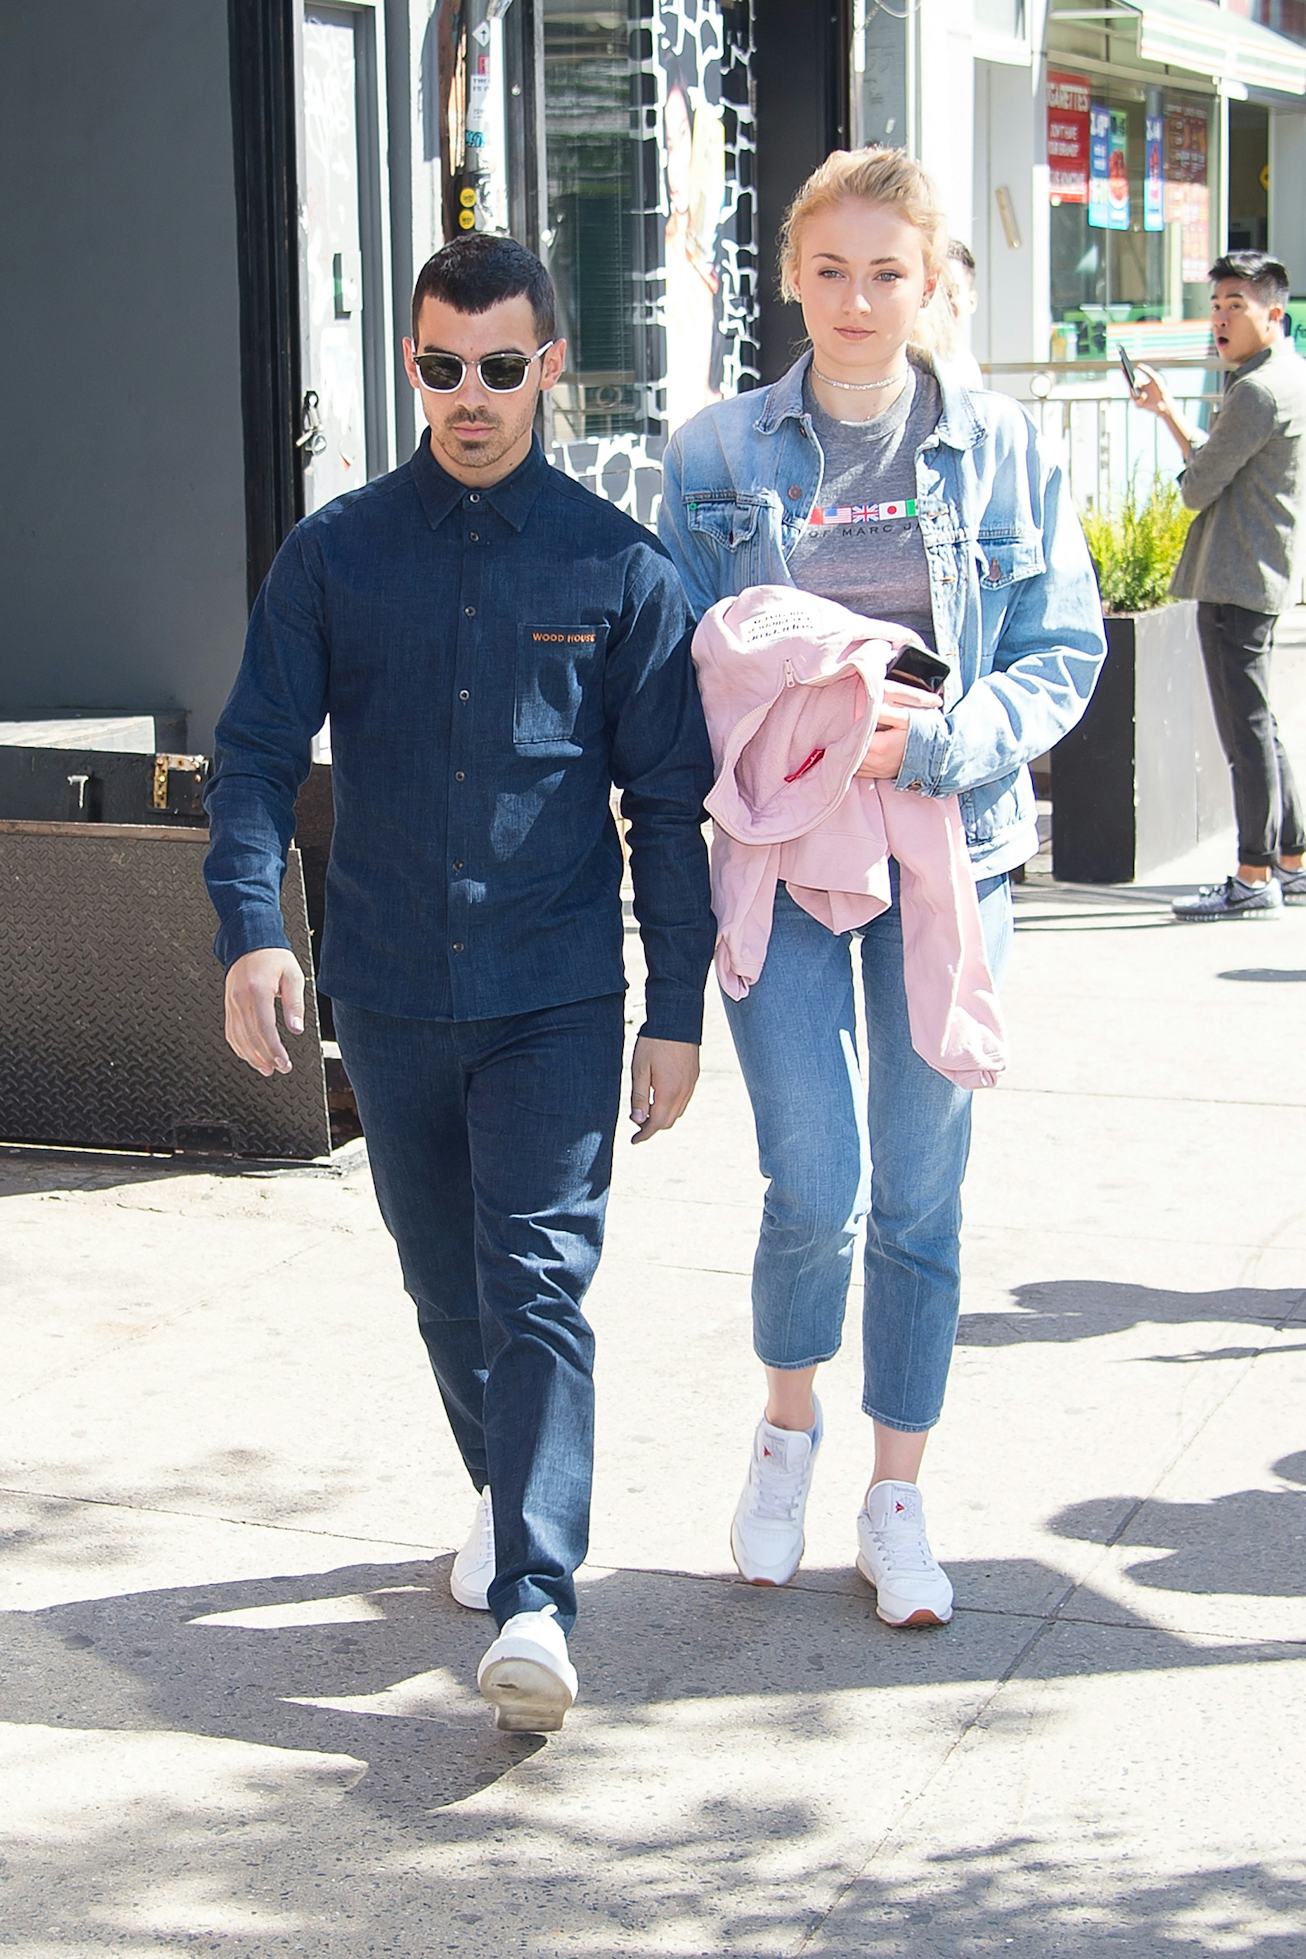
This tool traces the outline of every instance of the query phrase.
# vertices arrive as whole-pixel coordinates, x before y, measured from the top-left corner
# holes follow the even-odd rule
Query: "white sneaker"
[[[752,1584],[778,1586],[788,1583],[799,1565],[804,1547],[804,1513],[823,1428],[820,1406],[814,1399],[815,1425],[812,1433],[778,1428],[764,1419],[757,1426],[747,1481],[735,1511],[730,1538],[733,1557],[742,1576]]]
[[[450,1573],[450,1590],[455,1601],[471,1610],[488,1611],[488,1589],[496,1570],[491,1491],[488,1485],[482,1491],[468,1537],[455,1558]]]
[[[873,1485],[857,1518],[858,1551],[856,1567],[877,1592],[876,1612],[883,1622],[896,1627],[947,1624],[953,1613],[953,1587],[931,1552],[926,1533],[921,1495],[917,1484],[885,1480]]]
[[[566,1637],[556,1619],[556,1606],[550,1605],[542,1610],[520,1613],[508,1620],[482,1658],[477,1673],[478,1688],[495,1709],[495,1727],[510,1732],[544,1733],[558,1730],[578,1694],[578,1676],[568,1657]]]

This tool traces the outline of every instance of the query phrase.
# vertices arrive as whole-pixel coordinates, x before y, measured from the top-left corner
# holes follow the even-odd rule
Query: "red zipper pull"
[[[786,775],[784,779],[786,783],[792,783],[798,780],[822,760],[826,752],[825,747],[818,747],[812,751],[799,767],[793,772]]]

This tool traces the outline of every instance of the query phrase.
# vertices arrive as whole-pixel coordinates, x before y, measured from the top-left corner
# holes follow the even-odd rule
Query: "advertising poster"
[[[1127,158],[1128,132],[1127,114],[1123,111],[1112,111],[1110,117],[1110,146],[1108,166],[1108,225],[1111,229],[1128,230],[1130,221],[1130,193]]]
[[[1160,115],[1147,115],[1145,123],[1145,148],[1143,225],[1146,232],[1158,232],[1164,229],[1163,121]]]
[[[1088,222],[1091,227],[1104,229],[1109,227],[1109,180],[1111,149],[1111,112],[1104,104],[1092,103],[1090,115]]]
[[[1084,205],[1089,202],[1089,126],[1091,106],[1091,84],[1088,77],[1049,69],[1047,84],[1047,142],[1050,200],[1053,205],[1067,204]]]
[[[1206,114],[1202,111],[1172,110],[1164,116],[1164,183],[1163,200],[1166,224],[1177,223],[1182,226],[1182,254],[1181,277],[1186,284],[1204,282],[1210,258],[1210,197],[1208,179],[1208,135]]]

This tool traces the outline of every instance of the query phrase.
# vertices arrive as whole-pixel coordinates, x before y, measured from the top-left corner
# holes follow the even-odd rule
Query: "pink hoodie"
[[[761,971],[769,939],[777,883],[783,879],[795,901],[837,934],[865,925],[890,905],[889,856],[899,864],[905,979],[913,1044],[923,1060],[962,1087],[992,1086],[1006,1065],[1004,1022],[985,956],[977,899],[957,798],[900,793],[889,781],[858,777],[884,699],[919,707],[936,698],[884,676],[903,646],[920,643],[901,627],[861,618],[840,605],[792,587],[757,586],[712,607],[695,631],[693,654],[718,776],[705,804],[714,821],[712,888],[718,931],[716,966],[722,986],[732,998],[743,998]]]

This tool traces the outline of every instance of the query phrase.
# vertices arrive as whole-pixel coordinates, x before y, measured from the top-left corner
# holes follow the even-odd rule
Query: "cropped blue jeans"
[[[888,1427],[917,1433],[933,1426],[941,1411],[959,1315],[961,1190],[970,1145],[971,1091],[956,1087],[915,1054],[909,1031],[895,865],[893,905],[860,933],[833,934],[778,888],[770,943],[759,979],[743,1001],[726,1000],[726,1013],[751,1100],[766,1191],[752,1288],[755,1350],[765,1366],[798,1370],[827,1360],[839,1349],[858,1226],[867,1218],[863,1321],[864,1411]],[[1005,964],[1013,928],[1009,883],[1005,874],[977,884],[987,957],[996,981]],[[865,1072],[855,1025],[853,957],[860,956],[865,1000]]]

